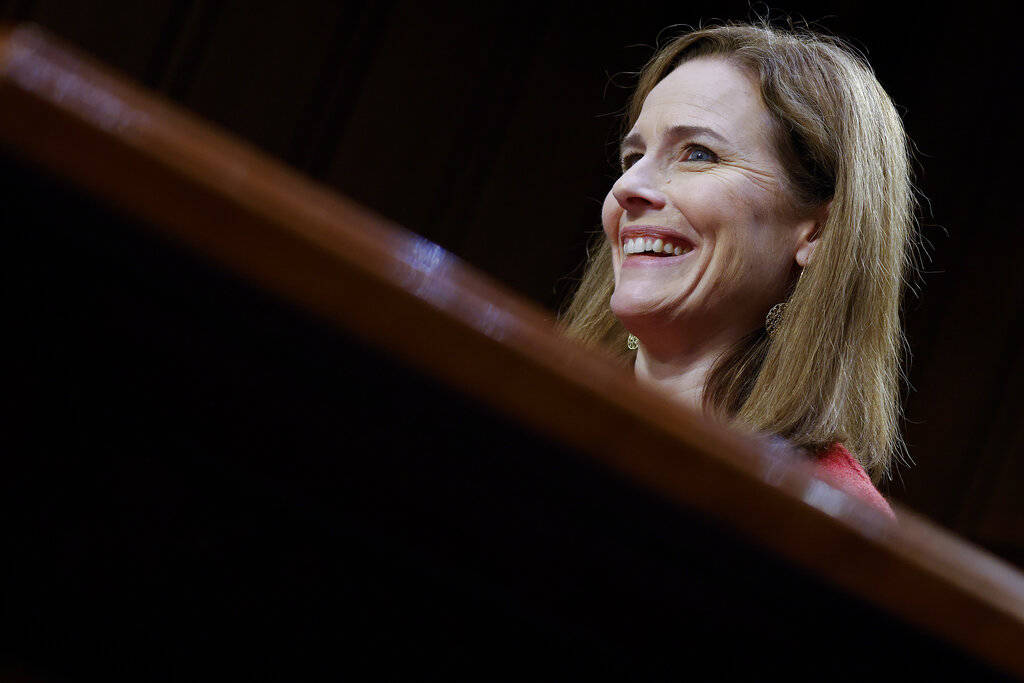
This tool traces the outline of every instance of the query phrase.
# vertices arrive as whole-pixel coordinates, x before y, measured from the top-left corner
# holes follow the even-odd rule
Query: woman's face
[[[606,197],[602,214],[604,229],[612,245],[616,289],[611,300],[612,311],[647,345],[664,347],[733,341],[761,326],[768,308],[784,299],[795,262],[804,265],[810,254],[817,215],[799,215],[785,188],[784,175],[772,138],[774,124],[751,77],[722,58],[703,58],[684,63],[660,82],[647,96],[639,118],[622,145],[623,173]]]

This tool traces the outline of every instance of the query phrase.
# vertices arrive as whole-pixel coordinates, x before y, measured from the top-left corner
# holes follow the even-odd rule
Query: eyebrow
[[[729,142],[720,134],[709,127],[680,124],[673,126],[666,131],[665,136],[674,139],[704,135],[715,139],[723,143]],[[620,145],[620,158],[624,150],[630,147],[640,147],[641,136],[635,132],[626,136],[622,141]]]

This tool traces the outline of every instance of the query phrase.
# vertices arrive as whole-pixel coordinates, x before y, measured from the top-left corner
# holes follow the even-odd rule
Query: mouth
[[[681,234],[661,228],[653,227],[632,227],[620,231],[620,246],[624,261],[674,260],[685,256],[694,250],[694,244]]]

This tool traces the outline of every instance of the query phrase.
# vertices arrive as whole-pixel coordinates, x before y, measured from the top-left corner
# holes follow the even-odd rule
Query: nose
[[[647,209],[659,209],[664,207],[667,201],[665,195],[658,189],[652,171],[644,162],[640,161],[628,169],[613,185],[612,194],[625,212],[638,212]]]

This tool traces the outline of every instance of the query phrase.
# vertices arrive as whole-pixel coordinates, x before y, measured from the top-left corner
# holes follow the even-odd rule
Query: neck
[[[681,351],[672,353],[660,352],[647,348],[642,343],[638,351],[634,368],[637,379],[654,386],[698,413],[703,413],[703,402],[705,382],[708,374],[721,354],[728,348],[729,344],[718,344],[705,346],[699,349]]]

